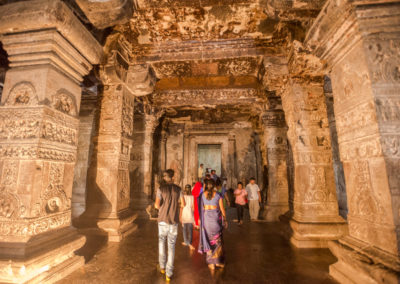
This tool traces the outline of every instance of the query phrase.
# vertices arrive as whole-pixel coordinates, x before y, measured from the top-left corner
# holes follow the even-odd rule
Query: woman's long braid
[[[215,186],[215,184],[214,180],[210,179],[205,181],[205,189],[207,193],[206,197],[208,201],[209,200],[212,200],[213,196],[213,190]],[[208,186],[209,183],[213,185],[212,186],[210,189]]]

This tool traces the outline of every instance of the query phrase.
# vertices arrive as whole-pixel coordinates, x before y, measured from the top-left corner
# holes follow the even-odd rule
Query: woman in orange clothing
[[[192,190],[192,194],[194,198],[194,212],[195,226],[198,230],[199,226],[199,218],[198,201],[198,197],[200,196],[202,187],[202,183],[201,182],[197,182],[194,186]]]

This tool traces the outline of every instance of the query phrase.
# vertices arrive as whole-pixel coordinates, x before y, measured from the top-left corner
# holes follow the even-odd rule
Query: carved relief
[[[25,212],[25,207],[21,205],[20,201],[17,195],[10,192],[5,189],[5,187],[0,187],[0,218],[11,218],[13,219],[17,218],[22,217]]]
[[[75,99],[75,97],[67,91],[63,89],[61,89],[56,94],[52,96],[52,107],[55,109],[72,116],[76,116],[77,114],[77,109]]]
[[[134,102],[130,99],[128,97],[124,96],[123,100],[122,113],[121,123],[122,131],[122,135],[127,136],[132,136],[133,132],[133,124],[134,106]]]
[[[371,67],[372,71],[372,78],[371,78],[373,82],[379,82],[396,83],[400,82],[400,39],[387,39],[385,40],[372,40],[365,43],[367,46],[367,52],[368,56],[366,56],[368,62]]]
[[[63,143],[75,146],[77,143],[77,130],[58,125],[48,121],[44,121],[42,125],[41,134],[41,138],[47,139],[47,140],[55,142]]]
[[[367,161],[355,161],[352,165],[352,171],[355,176],[353,186],[355,187],[351,194],[350,203],[351,215],[357,217],[368,220],[372,222],[376,222],[377,221],[382,222],[386,217],[386,211],[385,209],[374,195],[372,191],[371,184],[370,175]]]
[[[70,207],[69,201],[64,190],[63,180],[64,178],[64,165],[60,163],[51,163],[50,168],[49,179],[49,184],[44,192],[41,196],[41,214],[50,214],[60,212]]]
[[[220,64],[219,68],[221,73],[222,73],[234,76],[246,75],[251,74],[254,69],[253,62],[252,62],[247,59],[242,59],[238,60],[232,61],[227,61]]]
[[[24,119],[13,117],[10,113],[9,115],[3,114],[5,115],[0,115],[0,139],[9,140],[21,139],[25,139],[38,138],[39,136],[39,120],[36,118],[28,118]]]
[[[24,81],[19,83],[18,83],[11,89],[6,102],[5,105],[17,106],[21,106],[36,105],[38,102],[38,100],[35,89],[31,83]]]

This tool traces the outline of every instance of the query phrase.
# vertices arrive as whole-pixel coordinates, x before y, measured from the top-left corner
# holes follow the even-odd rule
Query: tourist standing
[[[250,217],[252,221],[254,221],[258,219],[259,209],[260,209],[261,197],[260,190],[258,186],[255,182],[255,178],[251,177],[249,183],[246,187],[246,191],[248,195],[249,207]]]
[[[215,183],[219,177],[217,176],[219,175],[217,175],[215,170],[211,170],[211,177],[214,181]]]
[[[185,186],[184,195],[185,206],[182,211],[181,222],[182,222],[183,230],[183,237],[184,241],[182,244],[189,247],[192,251],[194,248],[192,245],[193,228],[194,218],[194,198],[192,194],[191,187],[189,184]]]
[[[238,182],[237,187],[238,188],[234,191],[236,208],[237,208],[238,223],[239,225],[243,224],[244,209],[246,204],[246,198],[248,194],[247,194],[246,190],[244,190],[242,182]]]
[[[201,223],[200,228],[200,232],[199,253],[206,253],[206,260],[208,265],[211,270],[214,270],[216,266],[219,267],[224,267],[224,262],[223,239],[222,237],[223,227],[227,228],[228,224],[226,220],[226,213],[223,204],[223,197],[215,190],[215,182],[211,179],[205,181],[205,185],[204,192],[200,195],[199,202],[199,207]]]
[[[179,217],[181,216],[184,205],[185,207],[185,202],[181,192],[181,188],[173,183],[174,172],[171,168],[163,172],[163,179],[165,182],[161,184],[156,194],[155,208],[159,209],[158,224],[159,246],[159,267],[162,274],[166,273],[166,280],[169,281],[173,274],[173,268],[175,251],[175,247],[178,231]],[[165,242],[168,241],[168,257],[165,253]]]
[[[198,170],[198,181],[201,181],[204,175],[204,165],[201,163]]]

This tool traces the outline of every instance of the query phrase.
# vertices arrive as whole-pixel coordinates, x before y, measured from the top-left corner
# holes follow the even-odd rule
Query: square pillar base
[[[279,222],[280,220],[280,216],[285,214],[289,209],[288,204],[284,205],[266,205],[264,210],[263,219],[268,222]]]
[[[138,215],[133,212],[129,209],[125,209],[117,214],[117,216],[113,217],[109,217],[103,218],[92,216],[86,212],[79,217],[78,219],[74,220],[74,225],[81,231],[87,233],[90,231],[91,234],[98,234],[102,235],[106,234],[109,242],[119,242],[128,235],[134,232],[137,228],[137,224],[132,223],[137,219]]]
[[[290,241],[295,247],[300,248],[328,248],[328,241],[336,240],[346,234],[348,230],[346,222],[339,216],[334,220],[315,222],[310,222],[298,221],[294,219],[290,219],[290,226],[293,230],[293,234],[290,239]]]
[[[24,257],[15,257],[2,254],[0,260],[0,283],[53,283],[63,278],[75,270],[84,265],[85,261],[83,256],[78,256],[73,253],[84,245],[86,238],[78,234],[76,230],[72,228],[65,228],[55,232],[49,232],[41,236],[37,236],[34,238],[45,240],[34,240],[33,244],[25,243],[27,244],[0,243],[1,249],[11,246],[10,250],[4,249],[3,251],[12,251],[16,246],[20,246],[19,252],[24,250],[28,252]],[[51,239],[49,233],[54,234]],[[41,242],[40,248],[36,245]],[[34,247],[34,250],[30,249],[30,246]]]
[[[338,262],[330,265],[329,270],[330,275],[336,280],[341,283],[364,283],[368,284],[385,283],[394,283],[398,284],[400,281],[400,261],[399,257],[385,252],[363,242],[357,240],[349,236],[347,236],[335,241],[329,241],[329,248],[334,255],[338,258]]]

